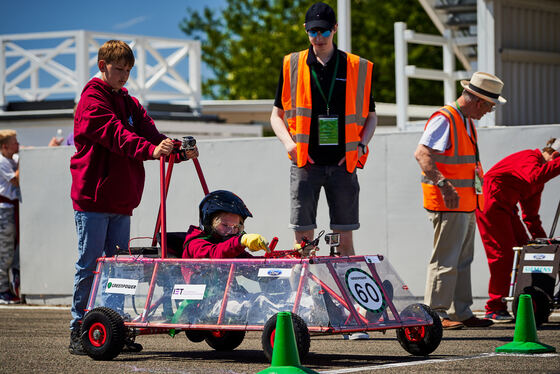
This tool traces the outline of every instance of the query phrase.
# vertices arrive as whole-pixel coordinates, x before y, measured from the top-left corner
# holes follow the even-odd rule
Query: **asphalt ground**
[[[140,336],[136,340],[144,346],[144,351],[137,353],[122,353],[111,361],[95,361],[87,356],[77,356],[68,354],[70,312],[68,308],[32,307],[25,305],[0,306],[0,373],[186,373],[192,374],[239,373],[255,373],[269,367],[261,348],[261,333],[249,332],[242,344],[234,351],[225,353],[212,350],[205,342],[195,343],[188,341],[183,333],[172,338],[167,335]],[[515,323],[493,325],[484,329],[447,330],[440,345],[430,357],[415,357],[407,353],[397,341],[394,330],[370,333],[371,339],[366,341],[355,341],[343,340],[340,335],[312,336],[310,352],[302,364],[306,367],[321,373],[359,373],[382,372],[390,373],[417,372],[520,373],[560,373],[560,353],[554,353],[529,355],[523,354],[495,354],[495,348],[513,341]],[[543,324],[537,333],[540,342],[556,347],[560,352],[560,313],[554,313],[549,323]]]

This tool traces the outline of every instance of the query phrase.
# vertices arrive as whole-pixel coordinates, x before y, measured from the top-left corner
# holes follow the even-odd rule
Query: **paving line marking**
[[[12,309],[16,310],[19,309],[32,310],[36,309],[47,310],[70,310],[70,306],[39,306],[35,305],[17,304],[9,304],[5,305],[0,305],[0,309]]]
[[[415,366],[439,363],[444,363],[456,361],[476,359],[502,356],[515,357],[555,357],[560,356],[558,353],[534,354],[519,354],[497,353],[483,353],[483,354],[471,356],[459,357],[448,359],[434,359],[417,361],[411,362],[388,364],[373,366],[331,370],[319,372],[322,374],[332,374],[351,373],[369,370],[375,370],[393,368]]]
[[[181,369],[161,368],[144,368],[134,365],[126,364],[120,366],[124,367],[128,371],[136,372],[149,373],[157,373],[186,374],[205,373],[228,374],[241,374],[229,369],[218,369],[214,370],[208,369],[195,369],[195,371],[186,371]]]

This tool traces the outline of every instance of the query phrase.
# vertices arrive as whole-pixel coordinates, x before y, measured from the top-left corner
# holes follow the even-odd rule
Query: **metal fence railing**
[[[395,45],[395,68],[396,90],[397,118],[397,128],[403,131],[411,127],[417,127],[418,123],[410,122],[408,110],[409,102],[409,93],[408,78],[436,80],[442,81],[444,85],[444,98],[445,102],[452,102],[456,97],[456,80],[469,79],[470,73],[466,71],[455,71],[455,55],[452,46],[477,45],[477,37],[460,37],[452,38],[450,30],[445,30],[443,36],[418,33],[406,29],[406,24],[402,22],[396,22],[394,25]],[[420,68],[414,65],[408,65],[408,43],[422,44],[442,47],[443,51],[443,70]]]
[[[50,98],[71,97],[78,100],[82,89],[89,79],[99,74],[97,67],[97,52],[102,43],[111,39],[119,39],[127,42],[134,51],[136,62],[128,82],[127,89],[142,102],[180,100],[188,103],[194,108],[200,108],[201,92],[201,50],[199,41],[106,33],[79,30],[71,31],[0,35],[0,112],[9,100],[40,101]]]

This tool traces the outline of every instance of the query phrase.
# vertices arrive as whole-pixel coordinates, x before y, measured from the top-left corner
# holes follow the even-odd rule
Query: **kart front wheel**
[[[83,348],[89,356],[95,360],[111,360],[117,356],[122,350],[125,342],[126,330],[123,320],[119,314],[110,308],[104,307],[100,307],[92,310],[86,314],[81,327],[81,336]]]
[[[413,355],[420,356],[426,356],[433,352],[439,345],[442,339],[443,331],[441,321],[438,315],[431,308],[424,304],[412,304],[405,308],[401,314],[401,319],[409,321],[416,316],[423,316],[426,314],[430,316],[433,322],[433,325],[408,326],[396,330],[398,340],[401,346],[408,352]]]
[[[292,323],[294,331],[296,343],[300,360],[301,362],[308,353],[310,346],[310,335],[306,324],[303,319],[296,314],[292,313]],[[269,361],[272,361],[272,356],[274,344],[274,340],[276,331],[277,314],[268,319],[264,327],[261,341],[264,353],[266,357]]]
[[[209,334],[208,331],[202,330],[185,330],[186,337],[192,342],[198,343],[203,341],[207,338]]]
[[[205,338],[206,343],[212,348],[218,351],[230,351],[235,349],[241,344],[244,339],[246,332],[244,331],[228,331],[219,330],[215,331],[212,331],[207,334]]]

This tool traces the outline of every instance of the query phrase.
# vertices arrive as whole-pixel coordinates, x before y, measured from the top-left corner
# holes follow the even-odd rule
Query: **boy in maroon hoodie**
[[[110,256],[115,254],[116,246],[127,249],[130,232],[130,217],[134,208],[139,205],[143,191],[145,175],[143,161],[157,159],[172,152],[173,141],[157,131],[153,121],[135,97],[131,97],[124,87],[135,61],[131,48],[123,41],[111,40],[103,44],[98,52],[98,65],[102,79],[94,78],[85,85],[75,113],[74,126],[74,137],[76,152],[71,158],[70,167],[72,178],[71,196],[73,203],[78,240],[78,257],[74,282],[70,344],[69,351],[73,354],[85,354],[80,340],[80,323],[85,313],[97,258],[103,255]],[[141,345],[127,341],[125,347],[137,351],[142,349]],[[188,158],[198,157],[197,149],[186,153]]]

